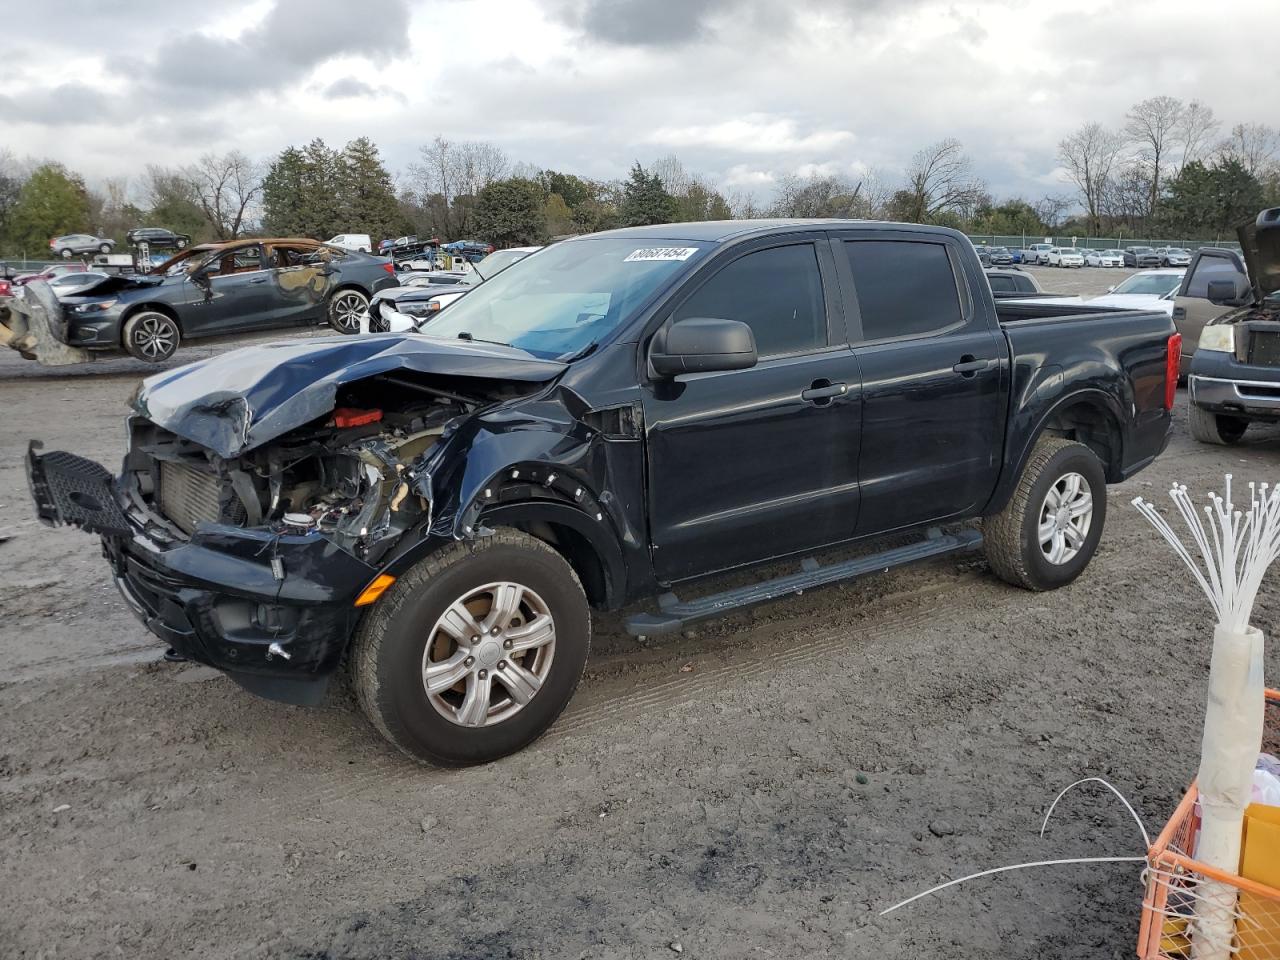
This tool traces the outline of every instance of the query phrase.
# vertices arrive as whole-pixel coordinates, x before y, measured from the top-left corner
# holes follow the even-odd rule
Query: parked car
[[[1038,243],[1030,246],[1024,253],[1023,262],[1033,263],[1041,265],[1048,265],[1048,256],[1054,245],[1050,243]],[[1030,254],[1029,258],[1026,254]]]
[[[107,279],[112,275],[98,271],[82,271],[67,273],[53,277],[47,281],[50,287],[59,298],[76,294],[94,285],[103,280]]]
[[[394,284],[393,269],[388,260],[334,248],[306,239],[256,239],[192,246],[149,272],[112,276],[63,300],[68,345],[96,351],[124,350],[143,361],[158,362],[169,359],[185,339],[326,322],[340,333],[356,333],[370,297],[380,288]]]
[[[1038,294],[1043,292],[1037,280],[1032,274],[1016,269],[986,268],[984,272],[991,290],[998,300],[1003,295],[1015,295]]]
[[[109,568],[129,607],[177,655],[214,666],[254,693],[295,702],[315,702],[340,664],[350,662],[357,698],[381,734],[412,758],[452,764],[485,762],[525,747],[548,728],[573,696],[592,640],[590,608],[615,609],[663,594],[656,610],[629,615],[624,628],[636,635],[666,634],[756,603],[981,544],[996,575],[1032,591],[1063,587],[1084,572],[1104,531],[1107,485],[1135,475],[1167,445],[1178,347],[1167,315],[994,302],[971,244],[959,231],[918,225],[829,220],[662,224],[564,240],[476,288],[432,321],[431,335],[306,339],[228,352],[146,380],[136,396],[122,476],[71,453],[30,451],[26,467],[39,518],[99,534]],[[896,542],[873,553],[743,584],[749,568],[891,534]],[[740,585],[693,600],[676,597],[692,579],[735,568]],[[942,532],[941,525],[981,518],[981,527]]]
[[[1173,268],[1163,268],[1138,272],[1128,277],[1120,283],[1109,288],[1107,294],[1090,299],[1089,304],[1122,309],[1161,310],[1172,318],[1174,307],[1174,295],[1182,281],[1185,270]]]
[[[417,329],[446,306],[466,294],[474,287],[496,275],[542,247],[534,246],[503,250],[490,255],[479,264],[462,273],[428,272],[415,275],[400,287],[385,289],[376,294],[370,302],[367,319],[362,326],[362,332],[400,332]]]
[[[1082,268],[1084,264],[1084,259],[1080,252],[1073,248],[1055,247],[1049,251],[1047,258],[1048,265],[1063,268]]]
[[[1204,324],[1190,366],[1190,428],[1193,438],[1205,443],[1232,444],[1241,440],[1251,422],[1280,422],[1280,208],[1270,208],[1238,230],[1244,259],[1243,269],[1227,272],[1228,258],[1200,256],[1210,251],[1198,251],[1179,301],[1205,284],[1206,300],[1225,311]],[[1231,254],[1239,264],[1235,251],[1220,251]]]
[[[1117,250],[1091,250],[1084,251],[1085,265],[1091,267],[1122,267],[1124,263],[1123,251]]]
[[[156,227],[140,227],[129,231],[126,235],[126,241],[131,245],[135,245],[145,242],[150,246],[160,249],[174,249],[181,250],[191,244],[192,238],[188,235],[180,234],[166,228]]]
[[[369,234],[339,234],[327,241],[328,245],[356,252],[372,253],[372,241]]]
[[[980,264],[984,267],[991,266],[990,253],[990,248],[984,245],[974,244],[974,250],[979,258]]]
[[[89,269],[82,261],[63,264],[54,264],[36,272],[21,274],[13,278],[14,285],[21,286],[37,280],[51,281],[55,277],[73,273],[84,273]]]
[[[1005,266],[1012,265],[1013,261],[1013,256],[1010,250],[1005,247],[989,247],[989,265],[996,266]]]
[[[1161,267],[1160,257],[1154,248],[1147,246],[1130,246],[1123,251],[1123,266],[1140,268],[1147,267]]]
[[[1190,252],[1182,248],[1170,247],[1163,247],[1156,251],[1160,258],[1160,265],[1166,267],[1189,267],[1191,257]]]
[[[54,255],[68,260],[74,255],[85,255],[97,253],[110,253],[115,245],[115,241],[109,238],[103,238],[88,234],[72,234],[54,237],[49,242],[50,249]]]

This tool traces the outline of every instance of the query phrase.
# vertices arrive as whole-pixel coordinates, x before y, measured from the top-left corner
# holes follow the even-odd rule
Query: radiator
[[[193,533],[197,524],[203,522],[219,522],[242,525],[246,518],[244,507],[233,495],[226,517],[220,509],[221,486],[217,478],[179,462],[161,461],[157,503],[162,514],[179,528],[188,534]]]

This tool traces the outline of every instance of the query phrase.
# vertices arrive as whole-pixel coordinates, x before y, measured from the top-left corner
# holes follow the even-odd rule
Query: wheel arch
[[[1016,459],[1009,462],[998,489],[983,512],[986,516],[1003,509],[1015,491],[1018,481],[1037,444],[1043,437],[1054,436],[1082,443],[1099,457],[1107,483],[1119,482],[1123,479],[1124,449],[1125,440],[1121,416],[1114,397],[1099,391],[1088,390],[1067,394],[1045,410],[1028,434],[1025,442]]]

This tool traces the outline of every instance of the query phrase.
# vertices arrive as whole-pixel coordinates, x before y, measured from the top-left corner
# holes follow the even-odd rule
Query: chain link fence
[[[1193,252],[1204,247],[1224,248],[1239,251],[1240,247],[1234,236],[1229,240],[1224,237],[1213,240],[1167,239],[1152,239],[1133,237],[1100,238],[1073,236],[1009,235],[988,235],[968,234],[975,245],[1001,246],[1013,249],[1024,249],[1035,243],[1049,243],[1062,247],[1073,247],[1079,249],[1123,249],[1130,246],[1175,247]]]

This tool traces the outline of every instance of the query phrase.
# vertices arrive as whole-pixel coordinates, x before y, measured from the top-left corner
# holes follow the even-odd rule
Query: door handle
[[[847,394],[848,386],[844,383],[831,383],[824,381],[816,381],[810,387],[802,391],[801,399],[810,402],[819,402]]]
[[[967,378],[971,378],[979,371],[986,369],[989,365],[991,361],[984,359],[979,359],[967,354],[961,357],[961,361],[957,363],[952,367],[953,371],[958,373]]]
[[[267,277],[256,277],[247,282],[250,284],[261,284],[266,282]]]

